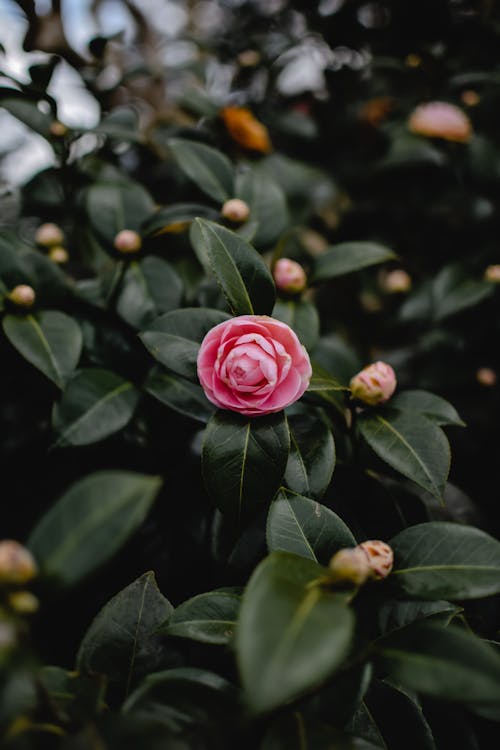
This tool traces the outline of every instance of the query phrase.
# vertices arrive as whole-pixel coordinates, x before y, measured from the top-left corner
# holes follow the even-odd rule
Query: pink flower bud
[[[411,115],[408,122],[408,127],[411,132],[428,137],[438,137],[450,141],[465,143],[469,141],[472,135],[472,125],[466,114],[456,106],[445,102],[429,102],[418,106]]]
[[[365,552],[358,547],[354,548],[347,548],[339,550],[331,559],[328,566],[331,573],[331,580],[337,582],[342,582],[351,583],[355,585],[362,585],[371,575],[371,566],[368,558]]]
[[[12,303],[18,307],[29,309],[33,306],[36,297],[35,292],[31,286],[22,284],[17,286],[9,292],[8,297]]]
[[[350,386],[352,397],[372,406],[386,402],[391,397],[395,390],[397,383],[395,374],[393,368],[384,362],[378,361],[364,368],[351,379]]]
[[[499,263],[494,265],[489,265],[486,269],[484,273],[484,280],[494,283],[500,283],[500,267]]]
[[[276,263],[273,270],[274,280],[278,289],[284,292],[291,293],[297,293],[303,291],[306,285],[306,275],[304,269],[299,263],[287,258],[281,258]]]
[[[64,235],[59,226],[53,223],[45,223],[39,226],[35,234],[35,242],[44,247],[50,247],[60,245],[64,242]]]
[[[476,378],[478,383],[483,386],[487,387],[491,387],[496,385],[497,379],[497,375],[495,371],[490,368],[484,367],[478,369],[476,373]]]
[[[411,288],[412,284],[411,278],[405,270],[401,269],[397,269],[384,274],[381,278],[381,286],[384,291],[389,294],[395,294],[408,292]]]
[[[49,259],[54,263],[59,265],[67,263],[69,259],[69,255],[67,251],[64,247],[60,246],[55,246],[49,249],[48,255]]]
[[[221,210],[221,215],[226,219],[234,223],[242,223],[246,221],[250,214],[250,209],[246,202],[239,199],[233,198],[224,203]]]
[[[368,560],[370,571],[369,576],[376,580],[380,580],[388,576],[392,569],[393,565],[393,550],[389,545],[379,540],[369,540],[358,545],[358,549],[363,550]]]
[[[4,540],[0,542],[0,583],[17,584],[24,584],[37,575],[37,565],[29,550],[16,541],[12,540]]]
[[[120,252],[125,254],[138,252],[142,246],[142,241],[140,236],[137,232],[128,229],[124,229],[115,236],[114,243],[114,247]]]

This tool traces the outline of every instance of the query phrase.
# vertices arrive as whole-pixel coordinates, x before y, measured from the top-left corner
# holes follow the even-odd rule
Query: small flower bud
[[[60,246],[55,246],[49,249],[48,255],[49,259],[54,263],[59,265],[67,263],[69,259],[69,255],[67,251],[64,247]]]
[[[396,294],[408,292],[411,288],[412,282],[410,275],[403,269],[397,269],[384,274],[381,278],[381,286],[384,291],[389,294]]]
[[[414,53],[409,53],[405,59],[405,62],[407,66],[412,68],[416,68],[420,67],[422,63],[422,59],[419,55]]]
[[[117,234],[114,239],[114,247],[120,252],[125,254],[138,252],[142,246],[142,241],[140,235],[136,232],[132,230],[124,229]]]
[[[24,584],[37,575],[37,566],[35,561],[29,550],[16,541],[12,540],[4,540],[0,542],[0,583],[15,584]]]
[[[350,386],[352,397],[372,406],[386,402],[391,397],[395,390],[397,383],[395,374],[393,368],[384,362],[378,361],[364,368],[351,379]]]
[[[462,92],[461,99],[462,103],[469,107],[477,106],[480,102],[480,98],[479,94],[475,91],[469,89]]]
[[[331,580],[334,581],[350,583],[357,585],[363,584],[371,576],[371,567],[367,556],[365,552],[358,547],[342,549],[334,554],[329,563],[329,569],[331,572]]]
[[[248,49],[239,53],[237,59],[241,67],[252,67],[257,66],[261,59],[260,53],[257,50],[253,49]]]
[[[17,286],[9,292],[8,298],[12,303],[18,307],[28,309],[32,307],[35,301],[35,292],[31,286],[22,284]]]
[[[359,299],[361,307],[368,313],[372,314],[379,312],[383,309],[383,305],[379,296],[369,291],[363,291],[360,295]]]
[[[37,228],[35,235],[35,242],[40,245],[47,248],[60,245],[64,242],[64,235],[59,226],[53,223],[44,223]]]
[[[281,258],[276,263],[273,270],[274,280],[278,289],[284,292],[293,294],[303,291],[306,285],[306,275],[304,269],[299,263],[287,258]]]
[[[370,577],[376,580],[380,580],[388,576],[392,569],[393,565],[393,550],[389,545],[379,540],[369,540],[358,545],[358,549],[363,550],[366,555],[369,564],[370,572]]]
[[[63,137],[67,134],[68,130],[67,126],[63,123],[59,121],[55,120],[51,124],[49,128],[50,134],[55,137],[59,138]]]
[[[39,607],[39,600],[30,591],[16,591],[8,595],[8,603],[12,610],[19,614],[31,614],[37,611]]]
[[[497,375],[495,371],[490,368],[484,367],[478,369],[476,373],[476,378],[478,383],[483,386],[487,387],[491,387],[496,385],[497,379]]]
[[[250,209],[246,202],[237,198],[233,198],[224,203],[221,210],[221,215],[226,219],[234,223],[241,223],[246,222],[250,214]]]
[[[486,269],[484,273],[484,278],[485,280],[496,284],[500,283],[500,264],[496,264],[494,265],[489,265]]]

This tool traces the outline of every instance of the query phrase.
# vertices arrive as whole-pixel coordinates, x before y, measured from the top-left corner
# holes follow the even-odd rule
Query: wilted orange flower
[[[361,121],[366,122],[374,126],[379,125],[393,109],[394,103],[392,98],[388,96],[382,96],[371,99],[363,104],[358,112],[358,116]]]
[[[229,134],[234,141],[245,148],[264,153],[268,153],[272,150],[272,146],[267,128],[255,118],[251,111],[243,107],[224,107],[220,113]]]

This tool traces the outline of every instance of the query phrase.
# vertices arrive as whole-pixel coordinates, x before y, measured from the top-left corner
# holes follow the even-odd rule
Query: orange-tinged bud
[[[8,298],[15,306],[22,308],[29,309],[33,306],[36,297],[35,292],[31,286],[22,284],[17,286],[10,291]]]
[[[405,293],[411,290],[412,282],[410,275],[404,269],[396,269],[386,273],[381,276],[380,283],[381,287],[386,293],[391,294]]]
[[[246,222],[250,214],[250,209],[247,203],[241,199],[233,198],[224,203],[221,210],[221,215],[226,219],[234,223],[241,223]]]
[[[36,576],[37,572],[37,566],[35,561],[29,550],[15,540],[4,540],[0,542],[0,583],[15,584],[24,584]]]
[[[63,244],[64,240],[64,235],[60,227],[54,223],[44,223],[37,228],[35,235],[35,242],[40,245],[48,248],[54,246],[59,246]]]
[[[254,116],[251,111],[243,107],[225,107],[220,113],[229,134],[234,141],[245,148],[263,153],[267,153],[272,150],[272,146],[267,128],[259,121]]]
[[[128,229],[124,229],[115,236],[114,243],[115,250],[125,254],[138,252],[142,246],[142,241],[140,236],[137,232]]]
[[[68,133],[68,129],[66,125],[60,121],[55,120],[51,124],[49,128],[50,133],[55,137],[59,138],[63,137]]]
[[[492,387],[496,385],[497,381],[497,376],[496,372],[492,369],[487,367],[482,367],[477,370],[476,375],[477,382],[481,385],[487,387]]]
[[[253,49],[247,49],[238,54],[237,60],[241,67],[252,67],[257,66],[261,59],[260,53],[257,50]]]
[[[405,62],[408,67],[416,68],[421,66],[422,62],[422,61],[421,57],[417,54],[413,53],[409,53],[405,59]]]
[[[277,288],[284,292],[293,294],[303,291],[307,282],[305,271],[301,265],[293,260],[286,258],[281,258],[276,263],[273,270],[273,275]]]
[[[30,591],[17,591],[9,594],[8,599],[8,603],[12,610],[19,614],[32,614],[38,610],[39,606],[39,600]]]
[[[395,390],[397,383],[395,374],[393,368],[384,362],[378,361],[364,368],[351,379],[350,386],[352,397],[372,406],[386,402],[391,397]]]
[[[358,113],[358,118],[362,121],[370,124],[376,126],[383,122],[394,107],[394,100],[388,96],[384,96],[374,98],[364,103],[361,107]]]
[[[49,249],[48,255],[49,259],[56,264],[61,265],[67,263],[69,259],[69,255],[67,251],[64,247],[60,246],[55,246]]]
[[[328,566],[331,573],[331,580],[335,582],[340,582],[351,583],[355,585],[362,585],[371,576],[371,567],[366,553],[358,547],[354,548],[348,548],[339,550],[331,559]]]
[[[392,548],[384,542],[379,540],[369,540],[362,543],[358,546],[366,555],[369,564],[370,572],[370,577],[376,580],[380,580],[388,576],[392,569],[394,558]]]
[[[495,283],[500,283],[500,264],[496,264],[494,265],[489,265],[486,269],[484,273],[484,280]]]
[[[480,96],[476,91],[472,90],[464,90],[461,95],[461,100],[466,106],[470,107],[477,106],[480,101]]]

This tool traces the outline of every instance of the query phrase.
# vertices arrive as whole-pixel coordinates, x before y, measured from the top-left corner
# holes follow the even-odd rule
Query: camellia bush
[[[51,159],[17,186],[8,183],[17,166],[5,152],[0,226],[2,519],[0,530],[0,744],[4,749],[121,750],[305,750],[433,750],[494,748],[500,738],[500,552],[497,489],[500,230],[500,15],[492,2],[301,2],[123,3],[130,32],[95,36],[82,51],[69,46],[64,1],[42,16],[33,3],[17,1],[10,10],[25,24],[26,73],[15,72],[6,53],[0,66],[2,122],[29,145],[42,144]],[[66,123],[55,78],[69,70],[101,114],[93,126]]]

